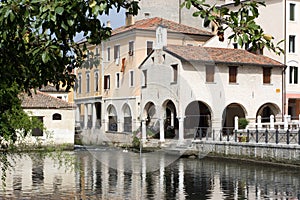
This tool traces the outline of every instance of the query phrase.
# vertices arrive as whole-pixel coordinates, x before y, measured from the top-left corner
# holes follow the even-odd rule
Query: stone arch
[[[202,135],[204,136],[211,128],[211,118],[212,114],[211,109],[207,104],[201,101],[194,101],[190,103],[186,107],[185,111],[185,115],[184,126],[185,138],[194,137],[197,130],[201,129]]]
[[[124,123],[123,126],[124,126],[123,128],[124,132],[132,132],[132,114],[130,106],[126,103],[125,103],[122,108],[123,118]]]
[[[108,131],[118,131],[118,120],[117,115],[118,117],[116,109],[114,105],[110,104],[107,108],[108,124]]]
[[[146,103],[143,110],[143,119],[146,119],[146,124],[147,128],[149,128],[156,132],[159,131],[159,120],[157,115],[158,113],[157,106],[152,102],[150,101]]]
[[[246,118],[247,114],[246,110],[243,105],[242,105],[238,103],[232,103],[228,105],[227,105],[224,110],[223,112],[222,119],[223,132],[227,132],[228,131],[232,132],[234,129],[234,119],[237,115],[240,118]]]
[[[171,100],[169,99],[165,101],[164,102],[162,105],[162,110],[164,118],[164,126],[165,138],[173,138],[177,135],[179,127],[179,124],[177,116],[177,109],[175,103]]]
[[[275,122],[276,120],[276,118],[280,118],[281,116],[281,112],[279,106],[273,103],[265,103],[259,108],[256,115],[256,120],[258,116],[261,116],[261,121],[262,123],[266,122],[270,122],[270,117],[272,114],[275,118]]]

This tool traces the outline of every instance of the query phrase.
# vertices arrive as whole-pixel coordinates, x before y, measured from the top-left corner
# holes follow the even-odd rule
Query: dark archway
[[[118,131],[117,117],[117,113],[115,107],[113,105],[109,105],[107,110],[108,116],[108,130],[111,131]]]
[[[223,122],[222,127],[223,132],[227,132],[228,130],[231,134],[233,132],[234,128],[234,121],[236,116],[240,118],[245,118],[246,114],[246,112],[243,106],[237,103],[231,103],[224,109],[222,117]]]
[[[177,113],[175,104],[171,100],[167,100],[163,105],[164,110],[166,118],[165,119],[164,124],[164,128],[165,138],[173,138],[177,135],[179,127],[179,123],[177,117]]]
[[[276,118],[281,117],[280,112],[281,114],[279,107],[276,105],[272,103],[265,103],[267,104],[263,104],[258,110],[257,113],[256,118],[259,116],[261,116],[261,121],[262,123],[269,122],[270,122],[270,117],[272,114],[275,118],[274,119],[276,122]]]
[[[198,130],[201,130],[202,136],[205,136],[208,131],[210,131],[211,127],[211,111],[209,107],[204,103],[200,101],[193,101],[186,107],[185,114],[184,126],[185,130],[185,138],[189,138],[194,137]]]

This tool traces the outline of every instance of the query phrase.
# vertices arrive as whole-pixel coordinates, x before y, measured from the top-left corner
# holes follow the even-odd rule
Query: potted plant
[[[249,123],[249,121],[247,119],[243,118],[239,118],[238,122],[239,128],[240,129],[245,130],[245,129]],[[245,135],[243,135],[243,132],[245,131],[241,132],[239,136],[238,137],[239,142],[248,142],[249,140],[249,138]]]

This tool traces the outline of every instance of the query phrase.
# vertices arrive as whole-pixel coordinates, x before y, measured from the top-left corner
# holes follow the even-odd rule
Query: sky
[[[105,25],[108,20],[109,22],[110,20],[112,29],[118,28],[119,27],[125,25],[125,9],[121,9],[119,13],[117,13],[116,9],[111,9],[110,12],[109,16],[106,15],[100,16],[101,23],[103,24],[104,23]],[[82,39],[83,38],[83,34],[78,34],[75,39],[75,41],[78,41]]]

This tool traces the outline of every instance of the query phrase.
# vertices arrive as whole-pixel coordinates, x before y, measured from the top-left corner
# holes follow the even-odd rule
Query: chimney
[[[134,19],[133,15],[127,12],[126,13],[126,18],[125,22],[126,26],[130,26],[134,24]]]
[[[111,23],[109,19],[106,24],[106,28],[107,27],[111,28]]]

